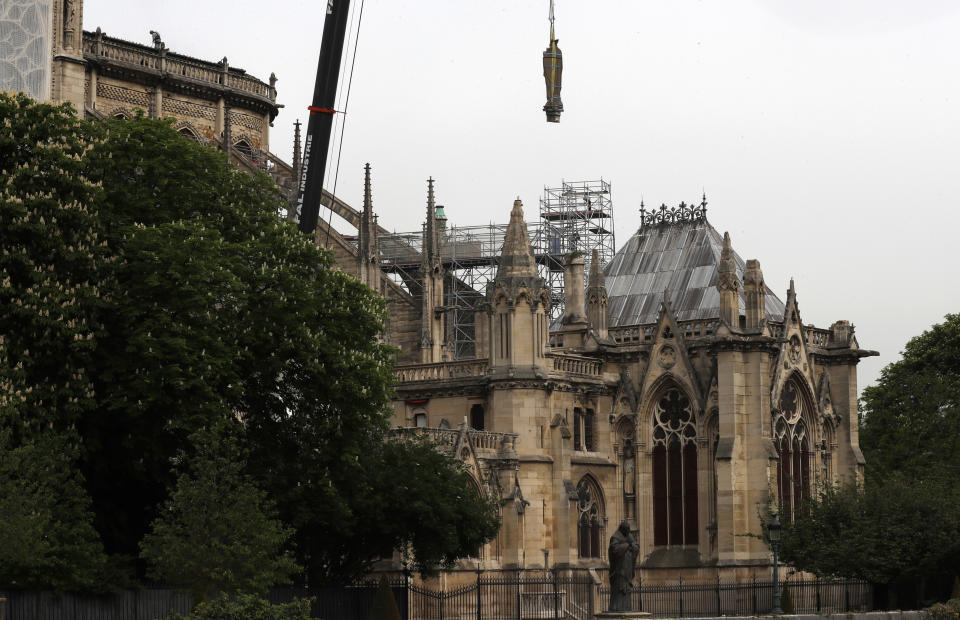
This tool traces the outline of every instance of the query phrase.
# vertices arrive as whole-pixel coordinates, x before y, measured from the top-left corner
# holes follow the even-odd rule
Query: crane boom
[[[304,149],[304,160],[301,167],[297,205],[300,232],[312,235],[317,226],[321,201],[324,177],[332,129],[335,100],[349,12],[349,0],[327,0],[327,11],[325,19],[312,105],[308,107],[310,112]]]

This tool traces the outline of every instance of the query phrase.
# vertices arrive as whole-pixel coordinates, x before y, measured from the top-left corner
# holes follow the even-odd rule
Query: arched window
[[[484,430],[484,408],[482,404],[475,404],[471,406],[470,413],[470,424],[473,429],[480,430]]]
[[[601,542],[603,538],[601,531],[604,513],[601,492],[598,485],[590,478],[585,476],[577,485],[578,501],[578,550],[580,558],[601,558]]]
[[[177,132],[181,135],[189,139],[194,141],[199,142],[199,138],[197,134],[188,127],[183,127]]]
[[[804,421],[805,403],[801,390],[794,380],[790,380],[784,385],[779,401],[779,407],[774,416],[773,427],[774,442],[778,454],[777,481],[781,520],[791,521],[798,507],[804,498],[809,496],[810,490],[809,453],[810,441],[808,430]]]
[[[245,140],[241,139],[234,144],[234,148],[248,158],[252,158],[252,148],[250,144]]]
[[[574,450],[596,451],[596,445],[595,440],[596,434],[595,430],[596,421],[596,417],[593,409],[588,409],[574,408]]]
[[[653,415],[653,453],[654,545],[697,545],[699,531],[698,522],[696,421],[690,401],[680,390],[672,388],[665,391],[655,405]]]

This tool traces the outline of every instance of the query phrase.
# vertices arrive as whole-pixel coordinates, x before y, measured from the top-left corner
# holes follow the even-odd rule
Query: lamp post
[[[768,525],[768,537],[773,553],[773,608],[772,613],[782,615],[783,611],[780,606],[780,595],[778,565],[778,555],[781,536],[781,525],[776,514],[774,514],[772,520]]]

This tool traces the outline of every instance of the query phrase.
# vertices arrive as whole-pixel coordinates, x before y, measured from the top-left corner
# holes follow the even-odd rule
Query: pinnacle
[[[529,237],[523,215],[522,202],[518,199],[514,201],[508,226],[506,231],[497,276],[497,280],[509,277],[538,277],[537,269],[531,249]]]

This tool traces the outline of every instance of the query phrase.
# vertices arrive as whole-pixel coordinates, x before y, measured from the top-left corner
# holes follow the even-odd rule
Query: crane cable
[[[349,37],[353,37],[354,48],[351,60],[349,77],[345,97],[344,95],[341,80],[340,95],[342,105],[337,105],[338,112],[341,108],[343,113],[334,115],[335,126],[340,115],[344,116],[340,125],[340,130],[336,166],[334,170],[334,181],[331,194],[324,247],[329,246],[330,230],[332,226],[333,204],[336,197],[336,193],[346,120],[346,115],[348,107],[356,58],[357,48],[363,11],[364,0],[361,0],[359,11],[351,14],[346,48],[349,49]],[[334,164],[329,160],[327,174],[325,178],[329,178],[330,167]],[[353,21],[356,16],[356,32],[354,35]],[[336,127],[334,127],[334,136],[336,133]]]
[[[549,7],[550,35],[549,48],[554,61],[551,62],[550,79],[550,90],[548,102],[552,100],[555,95],[556,89],[556,64],[557,50],[554,23],[555,19],[554,10],[554,0],[550,0]]]

